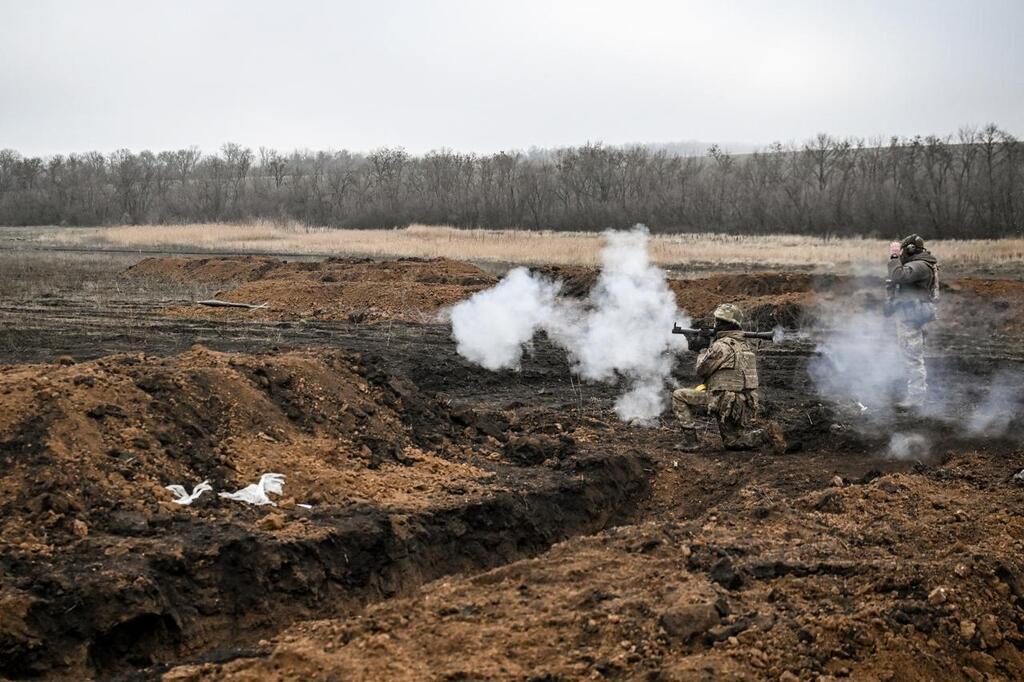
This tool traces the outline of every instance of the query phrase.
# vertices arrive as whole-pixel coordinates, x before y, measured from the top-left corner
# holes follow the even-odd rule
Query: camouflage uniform
[[[896,289],[892,302],[892,309],[896,324],[897,339],[900,348],[907,381],[906,406],[918,406],[924,403],[927,391],[927,373],[924,356],[925,347],[924,326],[935,317],[935,299],[937,292],[937,260],[928,251],[923,249],[923,242],[918,238],[921,247],[914,253],[891,258],[888,265],[889,280]]]
[[[708,390],[680,389],[673,392],[673,408],[682,428],[695,441],[696,424],[693,413],[709,413],[716,418],[725,449],[742,450],[756,448],[766,444],[772,439],[772,435],[759,425],[760,402],[756,355],[750,343],[743,337],[743,331],[725,331],[717,334],[714,342],[697,357],[696,373],[706,384]]]

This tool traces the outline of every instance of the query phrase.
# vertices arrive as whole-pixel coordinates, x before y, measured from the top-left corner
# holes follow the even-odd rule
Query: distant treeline
[[[415,157],[401,149],[385,148],[368,153],[295,151],[288,156],[264,147],[257,151],[226,143],[217,154],[204,154],[195,148],[156,153],[122,150],[106,155],[97,152],[26,158],[12,150],[0,150],[0,225],[151,223],[234,221],[261,218],[327,226],[377,228],[420,223],[475,227],[516,227],[564,230],[592,230],[643,222],[657,232],[700,231],[761,234],[782,232],[821,235],[891,235],[918,231],[932,238],[1021,236],[1024,231],[1024,145],[994,125],[943,137],[919,137],[869,141],[820,135],[802,145],[775,145],[751,154],[732,155],[713,145],[704,156],[684,156],[646,146],[622,148],[595,144],[555,150],[475,155],[442,150]]]

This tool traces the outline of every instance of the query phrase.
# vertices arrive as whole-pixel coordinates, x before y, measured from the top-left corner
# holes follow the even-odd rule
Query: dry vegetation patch
[[[517,230],[458,229],[453,227],[415,225],[402,229],[339,229],[304,227],[296,224],[280,225],[263,221],[247,224],[148,225],[42,231],[37,240],[41,242],[70,246],[240,253],[349,254],[382,257],[404,256],[521,263],[597,265],[603,242],[602,233]],[[653,260],[660,265],[752,264],[787,266],[802,268],[852,267],[859,263],[877,264],[887,254],[887,240],[854,238],[823,238],[788,235],[750,236],[697,233],[693,234],[659,234],[652,236],[650,249]],[[1004,264],[1024,261],[1024,239],[996,240],[933,240],[928,245],[948,265]]]

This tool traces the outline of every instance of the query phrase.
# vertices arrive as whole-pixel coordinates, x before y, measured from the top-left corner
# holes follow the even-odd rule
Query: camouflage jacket
[[[931,301],[933,297],[932,287],[937,285],[937,259],[926,250],[911,257],[904,262],[896,258],[890,258],[888,265],[889,278],[893,284],[899,285],[897,300]]]
[[[696,373],[706,384],[709,391],[739,391],[758,388],[759,384],[755,351],[748,340],[744,339],[741,331],[718,332],[715,340],[708,349],[701,352],[697,359]]]

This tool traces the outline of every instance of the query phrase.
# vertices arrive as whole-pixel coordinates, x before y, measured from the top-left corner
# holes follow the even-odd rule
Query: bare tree
[[[1016,138],[991,124],[979,130],[964,128],[954,136],[877,139],[842,139],[823,134],[798,145],[775,144],[751,154],[734,155],[713,144],[704,156],[686,156],[647,146],[616,147],[595,143],[565,149],[473,155],[442,149],[415,157],[396,147],[366,153],[298,150],[287,156],[263,146],[258,153],[232,142],[206,157],[195,147],[158,153],[120,150],[106,157],[96,152],[27,159],[13,150],[0,150],[0,224],[208,221],[260,217],[342,227],[403,226],[415,221],[470,227],[524,227],[554,229],[600,229],[642,222],[659,231],[791,232],[822,235],[893,234],[922,231],[934,236],[970,237],[1020,235],[1024,218],[1024,150]]]

